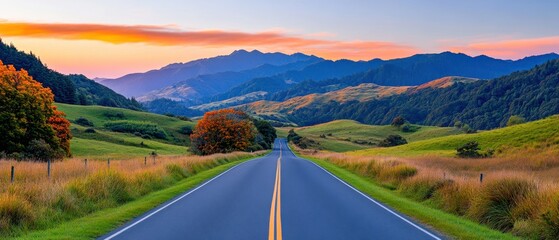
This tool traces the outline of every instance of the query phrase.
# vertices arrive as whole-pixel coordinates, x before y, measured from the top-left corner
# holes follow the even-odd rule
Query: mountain
[[[415,87],[403,86],[382,86],[371,83],[364,83],[357,86],[352,86],[341,89],[320,94],[315,93],[303,96],[294,97],[281,102],[263,100],[243,105],[237,107],[243,110],[267,118],[271,116],[281,117],[283,119],[289,119],[287,116],[299,109],[310,108],[320,108],[321,105],[326,105],[334,102],[338,103],[357,102],[365,102],[380,99],[399,94],[412,93],[429,88],[444,88],[449,87],[457,83],[471,83],[479,80],[477,79],[458,77],[453,76],[441,78]],[[202,107],[197,109],[204,110]],[[216,103],[206,104],[211,105]]]
[[[435,79],[441,78],[447,76],[463,76],[482,79],[489,79],[498,77],[509,74],[516,71],[526,70],[550,60],[559,58],[559,55],[554,53],[524,58],[516,61],[495,59],[485,56],[471,57],[464,54],[456,53],[445,52],[437,54],[419,54],[410,57],[385,61],[376,68],[371,69],[365,72],[344,77],[318,81],[314,80],[301,82],[297,84],[292,84],[288,86],[282,85],[274,92],[269,92],[266,99],[268,100],[281,101],[298,96],[302,96],[313,93],[321,93],[329,91],[341,89],[348,86],[356,86],[363,83],[373,83],[385,86],[415,86],[423,84]],[[262,91],[270,90],[269,83],[255,83],[246,89]],[[242,93],[246,94],[247,90]]]
[[[51,89],[55,97],[55,101],[61,103],[65,103],[86,105],[90,105],[94,104],[114,107],[127,108],[137,110],[141,109],[140,104],[132,99],[128,99],[123,96],[116,93],[112,90],[89,79],[82,75],[64,75],[48,68],[41,61],[38,57],[31,53],[27,53],[20,51],[12,44],[8,45],[3,43],[0,38],[0,61],[7,65],[12,65],[17,69],[24,69],[36,80],[46,87]]]
[[[229,71],[212,74],[202,75],[184,80],[162,89],[153,91],[145,95],[138,98],[138,101],[145,102],[160,98],[164,98],[179,101],[198,101],[226,91],[230,88],[254,78],[269,76],[288,71],[298,70],[317,62],[324,60],[312,56],[305,60],[281,65],[265,64],[252,69],[241,71]]]
[[[246,94],[257,91],[264,91],[268,93],[274,93],[291,87],[301,82],[308,80],[319,81],[327,79],[338,78],[358,73],[379,67],[384,62],[378,58],[370,61],[359,61],[341,60],[333,61],[329,60],[316,63],[297,71],[290,71],[269,77],[256,78],[241,84],[232,88],[227,92],[214,96],[211,100],[218,101]]]
[[[460,121],[477,129],[489,129],[504,126],[511,115],[519,115],[530,121],[539,119],[559,113],[559,60],[551,60],[530,70],[516,72],[506,76],[486,81],[476,81],[456,82],[449,86],[442,88],[438,87],[434,88],[425,86],[442,84],[428,84],[418,89],[410,89],[404,93],[362,102],[356,101],[340,102],[330,101],[323,104],[306,106],[294,110],[285,116],[288,121],[303,125],[311,125],[338,119],[350,119],[369,124],[388,124],[397,116],[402,116],[412,123],[427,125],[444,126],[452,126],[455,121]],[[441,86],[449,85],[445,83]]]
[[[222,72],[235,71],[237,72],[254,68],[267,64],[277,66],[293,63],[301,61],[306,61],[319,58],[298,53],[290,55],[279,53],[265,53],[255,50],[250,52],[243,50],[238,50],[228,55],[202,59],[184,63],[174,63],[157,70],[153,70],[143,73],[135,73],[126,75],[116,79],[109,79],[101,81],[101,83],[126,96],[141,96],[149,92],[163,88],[185,80],[199,76]]]

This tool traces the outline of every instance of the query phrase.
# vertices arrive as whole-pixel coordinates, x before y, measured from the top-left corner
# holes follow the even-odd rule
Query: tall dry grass
[[[396,190],[399,194],[456,215],[465,217],[504,232],[510,232],[518,236],[533,239],[559,239],[559,156],[556,149],[518,149],[506,155],[502,153],[499,157],[482,159],[465,159],[449,157],[429,156],[403,158],[399,157],[350,156],[342,153],[308,151],[297,149],[304,155],[322,159],[379,183],[388,188]],[[483,182],[480,182],[480,173],[484,174]]]
[[[79,217],[99,210],[117,206],[145,195],[151,192],[162,189],[199,172],[219,165],[262,154],[264,152],[250,153],[219,154],[208,156],[189,156],[157,157],[154,162],[149,156],[145,165],[143,158],[124,160],[112,160],[109,165],[106,160],[89,160],[86,167],[84,159],[70,159],[52,163],[50,179],[47,175],[47,163],[37,162],[6,160],[0,160],[0,236],[13,236],[30,229],[36,229],[47,228],[59,222]],[[14,182],[10,183],[10,172],[13,165],[15,170]]]

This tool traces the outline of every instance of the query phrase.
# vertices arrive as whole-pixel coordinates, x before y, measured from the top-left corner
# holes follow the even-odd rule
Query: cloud
[[[314,54],[329,58],[369,59],[374,57],[385,58],[403,57],[419,52],[416,48],[389,42],[375,41],[346,41],[326,40],[309,36],[305,37],[286,34],[280,31],[270,31],[254,33],[235,31],[211,30],[189,31],[183,31],[172,25],[163,26],[151,25],[124,25],[90,24],[46,23],[14,22],[6,21],[0,21],[0,35],[7,37],[48,38],[70,40],[93,40],[116,44],[141,43],[150,45],[173,46],[231,47],[263,48],[275,51],[295,52],[297,51]]]
[[[463,46],[458,46],[450,47],[451,51],[466,53],[472,55],[478,55],[483,54],[495,57],[504,58],[518,59],[523,57],[537,54],[541,54],[553,52],[557,52],[559,49],[559,36],[553,36],[551,37],[521,39],[494,41],[486,41],[470,43]]]

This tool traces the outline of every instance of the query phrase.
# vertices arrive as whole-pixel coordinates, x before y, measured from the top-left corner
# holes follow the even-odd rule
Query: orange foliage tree
[[[0,144],[0,152],[7,154],[15,154],[13,153],[25,154],[25,157],[36,157],[40,159],[51,158],[58,158],[64,155],[70,156],[70,142],[71,137],[69,127],[69,122],[64,117],[64,113],[58,111],[54,105],[54,96],[49,88],[44,88],[40,83],[36,81],[24,70],[18,71],[12,66],[5,66],[0,60],[0,131],[3,135]]]
[[[198,123],[190,136],[191,144],[191,151],[197,154],[204,155],[216,153],[224,153],[236,151],[244,151],[253,144],[257,131],[254,125],[247,114],[241,111],[232,109],[223,109],[221,110],[207,112],[204,116]]]

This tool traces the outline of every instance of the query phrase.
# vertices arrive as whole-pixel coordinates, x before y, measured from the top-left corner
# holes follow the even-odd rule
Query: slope
[[[71,121],[71,129],[73,137],[71,144],[71,149],[74,156],[83,157],[96,157],[125,158],[131,156],[145,156],[153,152],[162,155],[170,155],[187,154],[188,137],[185,131],[187,129],[192,129],[194,123],[166,116],[143,112],[133,111],[126,109],[97,106],[85,106],[64,104],[58,103],[57,105],[60,110],[66,113],[66,117]],[[146,134],[142,134],[111,131],[106,124],[116,122],[124,122],[136,123],[148,123],[156,126],[164,131],[167,137],[163,139],[153,137]],[[91,125],[78,121],[78,117],[89,121]]]
[[[378,126],[380,125],[370,125],[362,124],[358,122],[349,120],[337,120],[332,122],[306,127],[294,128],[294,131],[301,136],[306,137],[318,142],[323,149],[338,152],[342,152],[363,149],[371,148],[390,135],[401,135],[409,142],[415,142],[427,139],[463,133],[460,129],[445,127],[424,126],[414,125],[418,131],[410,132],[405,132],[395,127],[388,125]],[[292,128],[281,128],[283,132],[287,131]]]
[[[513,154],[515,149],[536,148],[534,149],[551,148],[559,148],[559,115],[554,115],[544,119],[513,126],[472,134],[465,134],[453,136],[448,136],[413,142],[408,144],[394,147],[384,148],[373,148],[349,153],[355,155],[381,155],[386,156],[435,155],[452,156],[456,153],[456,149],[468,142],[475,141],[479,142],[481,150],[494,149],[497,154],[509,152]]]

